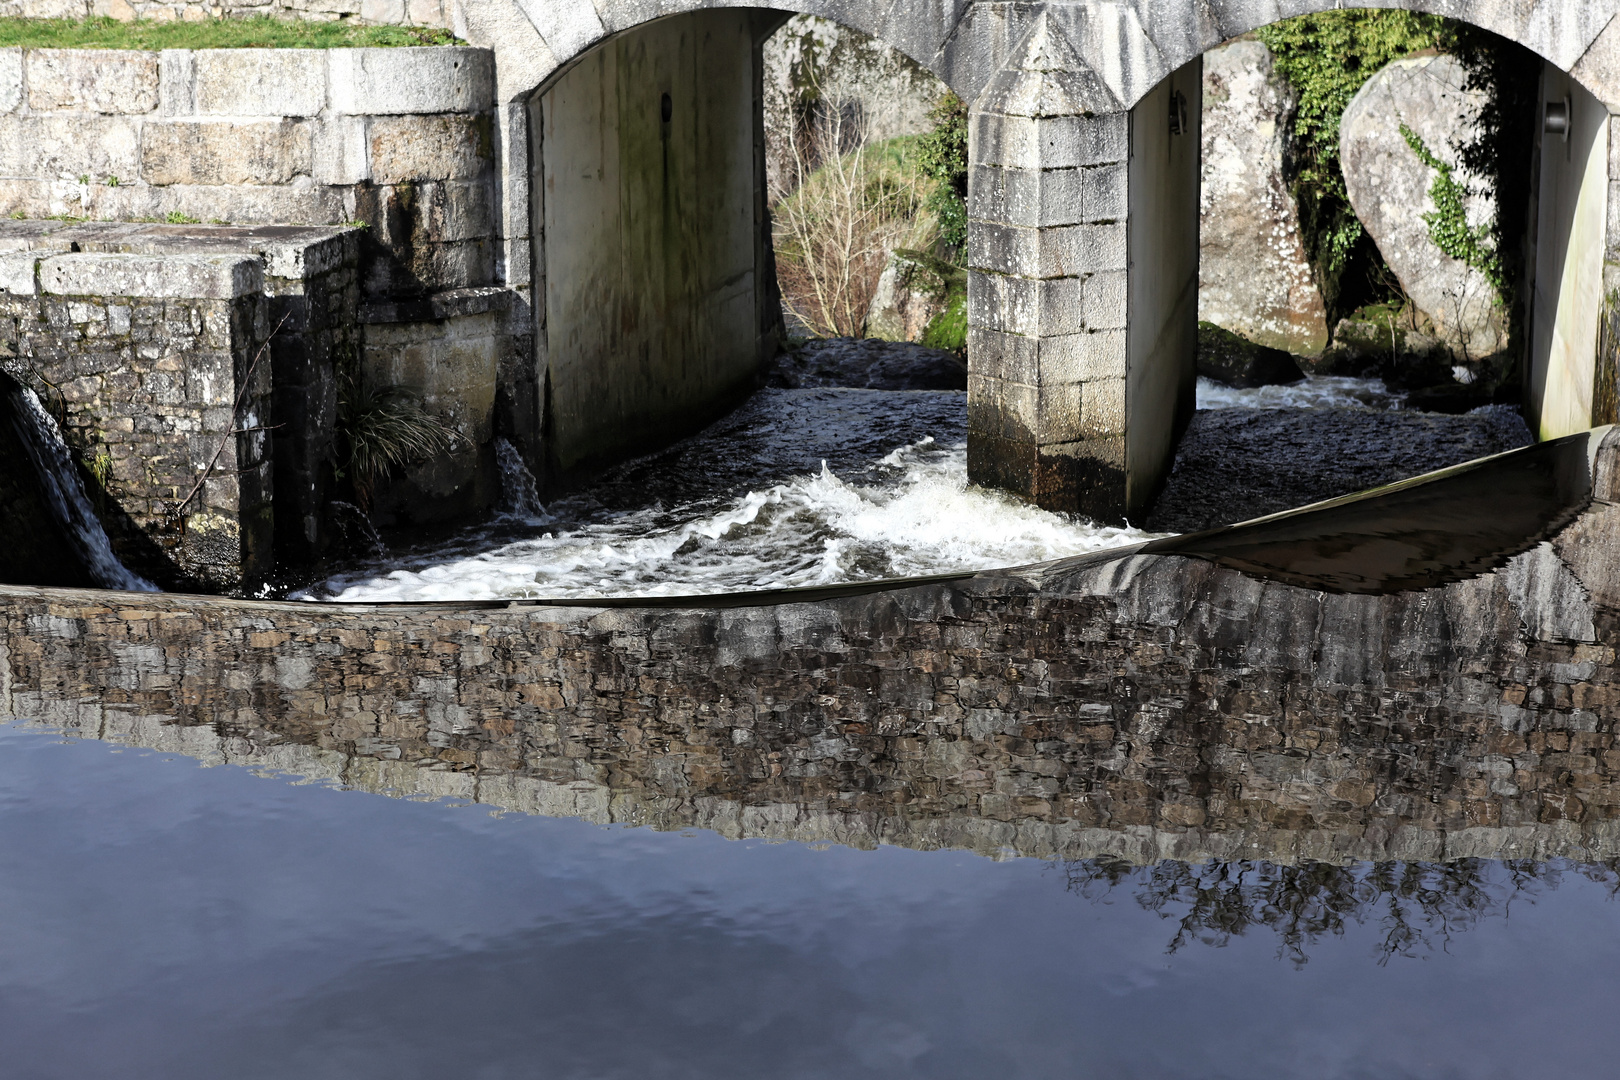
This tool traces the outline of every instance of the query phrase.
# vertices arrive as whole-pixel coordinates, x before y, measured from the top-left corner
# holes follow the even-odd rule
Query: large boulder
[[[1197,335],[1197,371],[1199,375],[1236,388],[1246,388],[1295,383],[1305,376],[1289,352],[1256,344],[1213,323],[1200,322]]]
[[[801,13],[790,18],[763,45],[763,104],[768,189],[774,199],[792,191],[798,184],[796,154],[813,155],[815,149],[802,143],[808,122],[836,120],[845,153],[859,145],[928,132],[934,127],[930,114],[948,88],[936,76],[904,54],[835,21]]]
[[[1461,362],[1494,356],[1507,346],[1507,318],[1487,275],[1440,249],[1423,217],[1436,209],[1431,193],[1438,171],[1426,163],[1402,131],[1403,125],[1416,135],[1434,158],[1453,167],[1453,178],[1471,191],[1463,206],[1469,226],[1477,228],[1495,219],[1495,200],[1487,182],[1460,167],[1456,147],[1472,141],[1484,94],[1464,89],[1467,74],[1454,56],[1432,55],[1395,61],[1369,79],[1345,111],[1341,124],[1341,159],[1348,195],[1354,210],[1409,297],[1435,327],[1435,335]]]
[[[1271,53],[1263,43],[1249,39],[1218,47],[1205,55],[1199,319],[1221,326],[1259,344],[1304,356],[1320,355],[1329,338],[1325,306],[1307,258],[1296,209],[1284,173],[1291,117],[1298,100],[1285,80],[1275,72]]]

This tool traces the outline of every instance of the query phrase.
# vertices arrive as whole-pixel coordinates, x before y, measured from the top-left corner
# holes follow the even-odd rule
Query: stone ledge
[[[491,108],[494,100],[494,53],[486,48],[426,46],[416,47],[328,49],[328,106],[334,112],[355,115],[385,115],[484,112]]]
[[[40,266],[40,289],[44,294],[63,295],[125,296],[151,298],[230,299],[264,291],[263,267],[259,259],[237,255],[154,255],[73,253],[47,258]]]
[[[360,322],[367,324],[386,324],[439,321],[496,311],[503,312],[510,309],[516,299],[514,291],[505,287],[491,286],[451,289],[414,298],[380,301],[366,304],[360,310]]]
[[[360,229],[344,226],[304,226],[282,225],[246,226],[179,225],[119,222],[68,222],[49,220],[0,220],[0,254],[35,253],[35,258],[54,253],[121,254],[163,256],[210,255],[258,256],[263,260],[265,277],[304,281],[358,260]],[[0,289],[17,292],[8,283],[16,277],[7,269]],[[1,260],[8,268],[15,259]]]

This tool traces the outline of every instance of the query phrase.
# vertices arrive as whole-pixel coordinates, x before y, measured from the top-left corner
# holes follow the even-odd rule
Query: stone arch
[[[1345,7],[1343,0],[1109,0],[1024,4],[931,0],[461,0],[454,21],[459,34],[496,52],[502,275],[522,299],[538,284],[530,269],[542,244],[530,221],[531,138],[525,102],[552,85],[595,48],[666,19],[734,9],[819,15],[860,31],[918,61],[972,104],[969,264],[970,469],[976,478],[1048,505],[1113,520],[1140,511],[1168,462],[1175,434],[1155,433],[1150,450],[1133,437],[1128,331],[1142,274],[1132,274],[1130,228],[1147,217],[1144,190],[1134,191],[1130,167],[1132,115],[1144,115],[1152,97],[1221,42],[1282,19]],[[1377,5],[1463,20],[1526,46],[1603,104],[1620,102],[1620,0],[1384,0]],[[1604,257],[1620,264],[1620,225],[1606,227]]]
[[[550,3],[525,8],[525,29],[485,40],[496,48],[506,283],[526,299],[534,345],[533,384],[519,392],[532,416],[508,426],[544,434],[545,465],[554,479],[685,434],[750,389],[761,361],[776,350],[780,320],[764,195],[759,48],[765,38],[795,13],[827,16],[937,72],[939,42],[923,48],[915,32],[921,22],[827,4],[677,3],[651,6]],[[627,105],[659,76],[658,65],[685,64],[681,90],[663,92],[663,126]],[[532,58],[547,41],[528,19],[541,14],[556,48],[516,76],[504,69],[516,50],[512,39],[528,40]],[[596,202],[600,185],[575,167],[587,159],[620,179],[619,206]],[[702,132],[682,128],[688,102],[704,115]],[[731,209],[754,206],[747,241]],[[681,151],[686,136],[708,140],[701,154]],[[754,141],[752,148],[739,142],[745,120]],[[648,178],[660,169],[662,186],[654,193]],[[590,83],[618,79],[612,91]],[[487,16],[499,0],[478,5]]]
[[[1323,0],[1287,3],[1222,0],[1153,5],[1094,0],[1086,4],[1032,8],[1016,33],[1018,43],[973,100],[970,200],[970,472],[977,481],[1010,489],[1046,506],[1114,520],[1142,514],[1169,465],[1181,425],[1191,413],[1198,256],[1165,248],[1176,235],[1196,235],[1197,153],[1148,168],[1142,139],[1165,125],[1165,93],[1200,94],[1201,54],[1228,39],[1288,17],[1352,6]],[[1551,436],[1613,418],[1593,414],[1602,298],[1620,286],[1620,228],[1603,209],[1620,176],[1589,142],[1582,152],[1591,168],[1568,180],[1559,226],[1570,236],[1573,214],[1604,234],[1597,244],[1556,266],[1559,288],[1551,295],[1565,360],[1535,359],[1549,370],[1586,367],[1561,376],[1573,404],[1531,396],[1531,427]],[[1606,148],[1611,122],[1607,102],[1620,100],[1620,3],[1615,0],[1534,0],[1509,5],[1482,0],[1407,0],[1376,5],[1446,16],[1480,26],[1532,49],[1585,100],[1584,129]],[[1152,231],[1179,213],[1181,229]]]

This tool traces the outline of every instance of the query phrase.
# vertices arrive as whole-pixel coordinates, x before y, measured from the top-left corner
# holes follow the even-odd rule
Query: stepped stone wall
[[[63,254],[38,257],[32,252],[4,259],[7,291],[0,298],[0,344],[9,354],[3,363],[17,377],[40,388],[48,405],[61,404],[65,417],[64,436],[96,479],[114,548],[136,572],[155,571],[166,583],[230,591],[250,586],[269,571],[272,550],[269,328],[261,262],[238,255]]]
[[[0,215],[29,218],[67,217],[127,221],[179,217],[229,224],[367,225],[364,284],[369,295],[425,292],[491,284],[495,274],[494,153],[491,128],[493,61],[487,49],[436,47],[384,49],[67,50],[0,48]]]

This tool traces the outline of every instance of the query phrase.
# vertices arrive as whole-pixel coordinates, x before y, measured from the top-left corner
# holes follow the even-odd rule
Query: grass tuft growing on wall
[[[343,21],[317,22],[254,16],[193,21],[138,20],[126,23],[105,16],[78,19],[0,18],[0,47],[141,50],[252,48],[318,48],[465,45],[447,30],[404,26],[362,26]]]

